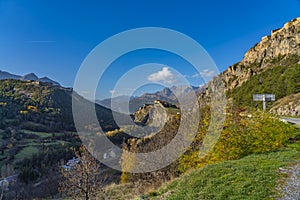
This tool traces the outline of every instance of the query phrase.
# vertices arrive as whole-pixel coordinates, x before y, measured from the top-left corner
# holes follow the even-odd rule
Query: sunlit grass
[[[180,178],[173,181],[160,189],[156,192],[149,194],[144,198],[149,199],[162,199],[179,200],[184,199],[188,200],[201,199],[250,199],[273,199],[276,195],[275,189],[277,182],[281,177],[278,171],[278,168],[285,166],[300,158],[300,152],[294,149],[290,149],[271,153],[247,156],[239,160],[222,162],[217,164],[209,165],[201,169],[196,170]]]

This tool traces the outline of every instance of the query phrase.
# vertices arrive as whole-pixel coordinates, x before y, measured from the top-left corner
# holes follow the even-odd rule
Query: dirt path
[[[279,169],[281,173],[286,174],[287,174],[287,178],[283,179],[283,183],[281,185],[278,189],[283,196],[277,200],[300,200],[300,161],[298,161],[298,163],[294,165],[285,168],[281,168]]]

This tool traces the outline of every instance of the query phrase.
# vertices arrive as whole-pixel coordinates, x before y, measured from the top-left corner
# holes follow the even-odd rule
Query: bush
[[[295,131],[295,128],[278,120],[278,119],[271,116],[271,115],[261,111],[255,111],[251,118],[247,117],[240,117],[239,121],[233,122],[232,120],[228,121],[217,144],[214,149],[213,153],[214,157],[218,160],[229,160],[238,159],[244,156],[254,153],[260,153],[267,152],[281,148],[287,143],[289,139]]]

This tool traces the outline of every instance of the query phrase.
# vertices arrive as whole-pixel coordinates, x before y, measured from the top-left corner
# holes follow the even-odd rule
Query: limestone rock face
[[[287,23],[281,28],[276,30],[272,31],[271,35],[263,37],[260,42],[250,49],[244,56],[243,60],[240,62],[231,66],[221,74],[227,90],[240,86],[243,82],[248,81],[250,77],[259,73],[265,69],[271,66],[274,58],[281,57],[294,54],[300,55],[300,16]]]
[[[168,120],[168,116],[167,112],[166,112],[164,107],[160,104],[154,104],[152,108],[149,111],[149,126],[154,127],[160,128],[161,129],[167,121]]]

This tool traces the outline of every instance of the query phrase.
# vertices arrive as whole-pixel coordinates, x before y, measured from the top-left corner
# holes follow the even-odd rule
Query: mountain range
[[[50,83],[56,86],[60,86],[60,84],[58,82],[54,81],[47,77],[43,77],[39,78],[38,76],[33,73],[30,73],[22,76],[9,73],[10,72],[1,71],[0,69],[0,80],[12,79],[15,80],[31,81],[35,81],[47,83]]]
[[[113,98],[109,98],[101,100],[97,100],[96,103],[105,107],[113,110],[117,112],[125,113],[127,114],[136,112],[138,109],[146,104],[152,104],[156,100],[166,101],[172,104],[179,106],[178,98],[185,96],[189,96],[192,92],[196,95],[198,96],[200,93],[205,91],[205,86],[199,87],[191,86],[187,86],[181,85],[183,86],[173,86],[169,88],[167,88],[167,87],[160,91],[158,91],[154,93],[145,93],[140,96],[135,97],[131,97],[123,95],[124,96],[118,96]],[[129,103],[129,111],[128,108],[128,101]]]

